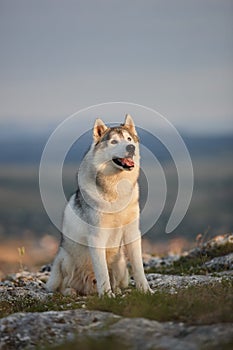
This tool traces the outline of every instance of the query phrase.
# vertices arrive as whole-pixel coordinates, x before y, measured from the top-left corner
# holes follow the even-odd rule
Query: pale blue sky
[[[79,109],[98,103],[112,101],[126,101],[138,103],[156,109],[171,121],[174,125],[191,133],[204,132],[212,133],[233,131],[233,0],[150,0],[146,1],[76,0],[0,0],[0,122],[16,122],[35,124],[58,123]]]

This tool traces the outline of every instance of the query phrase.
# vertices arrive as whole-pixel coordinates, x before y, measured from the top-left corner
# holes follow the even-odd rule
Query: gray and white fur
[[[139,141],[133,120],[130,115],[126,115],[124,123],[117,127],[107,127],[102,120],[97,119],[93,129],[93,142],[81,164],[78,173],[78,188],[76,192],[70,199],[65,209],[63,221],[62,238],[60,247],[54,261],[50,277],[47,283],[47,290],[52,291],[59,291],[64,295],[76,294],[87,295],[96,293],[100,296],[106,294],[110,296],[128,286],[127,256],[131,265],[136,287],[143,292],[151,292],[150,288],[144,274],[141,250],[141,236],[139,228],[139,192],[138,187],[139,165]]]

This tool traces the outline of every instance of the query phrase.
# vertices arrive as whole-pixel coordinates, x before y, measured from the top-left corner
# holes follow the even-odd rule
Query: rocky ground
[[[71,342],[88,340],[84,347],[83,343],[78,348],[97,349],[96,342],[109,340],[111,344],[116,344],[120,341],[120,345],[112,348],[143,349],[188,349],[192,350],[199,349],[224,349],[224,344],[228,344],[225,348],[233,344],[233,323],[198,324],[192,325],[181,322],[159,322],[145,318],[130,318],[119,316],[109,312],[87,310],[87,297],[78,297],[73,301],[68,299],[64,304],[65,311],[62,310],[63,306],[59,306],[59,311],[50,306],[53,302],[52,295],[45,290],[45,284],[50,272],[50,266],[44,266],[40,272],[35,273],[24,271],[5,277],[0,283],[0,305],[2,317],[0,321],[0,349],[5,350],[12,349],[35,349],[55,346],[66,341]],[[152,289],[165,292],[174,295],[183,289],[198,285],[203,286],[214,285],[233,279],[233,255],[232,250],[233,236],[229,234],[208,242],[181,256],[171,256],[163,258],[153,257],[145,257],[144,264],[147,278]],[[9,313],[8,309],[9,305],[13,305],[15,310],[20,312]],[[134,284],[133,278],[131,280],[132,289]],[[203,274],[194,274],[198,270]],[[126,293],[131,293],[129,289]]]
[[[39,343],[41,347],[61,342],[74,340],[77,333],[81,337],[87,337],[95,339],[105,338],[116,339],[121,339],[122,344],[127,346],[131,349],[166,349],[179,350],[183,349],[192,350],[200,349],[206,345],[210,345],[219,349],[221,344],[232,339],[232,324],[222,324],[195,326],[188,326],[183,323],[167,322],[159,322],[142,318],[122,318],[111,313],[96,311],[92,311],[77,309],[78,310],[58,311],[52,311],[41,313],[19,313],[9,316],[1,321],[1,349],[34,349]]]

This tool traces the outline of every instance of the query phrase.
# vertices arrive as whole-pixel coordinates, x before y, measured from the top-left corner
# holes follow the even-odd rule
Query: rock
[[[206,344],[211,345],[218,345],[222,343],[233,339],[233,335],[232,324],[222,324],[211,326],[188,326],[183,323],[167,322],[162,323],[141,318],[129,319],[125,318],[120,320],[111,326],[109,330],[110,334],[120,336],[131,349],[150,349],[154,348],[170,350],[195,350],[200,349],[200,347]]]
[[[11,282],[12,285],[16,287],[27,287],[31,289],[37,288],[39,287],[43,288],[49,276],[49,272],[48,271],[42,272],[36,272],[23,271],[12,274],[11,274],[7,276],[0,282],[0,286],[4,286],[7,283]]]
[[[54,345],[66,342],[75,341],[77,334],[79,340],[90,338],[96,342],[100,339],[117,339],[128,348],[134,350],[144,349],[191,350],[205,349],[206,346],[222,349],[224,343],[233,341],[233,324],[195,325],[173,322],[159,322],[141,318],[125,318],[109,313],[97,311],[88,311],[85,297],[77,297],[74,302],[80,309],[69,310],[74,306],[69,299],[63,304],[59,305],[59,309],[69,308],[68,311],[25,312],[16,313],[0,319],[0,350],[27,349],[40,349],[49,345]],[[224,256],[216,257],[206,262],[201,266],[208,271],[218,271],[218,278],[210,273],[206,275],[173,275],[154,273],[145,274],[152,289],[173,294],[178,293],[179,289],[200,285],[218,284],[224,280],[233,280],[233,252]],[[54,302],[53,296],[45,290],[45,285],[51,270],[51,265],[44,265],[39,272],[35,273],[24,271],[5,277],[0,283],[0,301],[6,302],[10,304],[19,305],[16,303],[29,303],[29,306],[42,302]],[[148,256],[144,261],[145,270],[155,267],[168,267],[181,258],[200,257],[200,254],[207,254],[210,259],[217,246],[233,243],[233,234],[219,236],[182,256],[172,255],[162,258]],[[130,287],[121,298],[131,291]],[[130,285],[135,285],[132,277]],[[26,309],[17,307],[16,310]]]
[[[208,248],[214,247],[221,246],[228,244],[228,243],[233,244],[233,233],[226,233],[228,234],[219,235],[210,240],[203,245]]]
[[[77,309],[79,310],[59,311],[61,312],[53,311],[41,313],[18,313],[4,318],[0,320],[0,349],[3,350],[39,349],[50,344],[54,345],[69,341],[75,340],[76,335],[78,334],[79,339],[86,339],[87,336],[97,341],[102,338],[120,339],[121,343],[127,345],[129,349],[133,350],[158,348],[170,350],[196,350],[207,344],[217,346],[233,339],[233,324],[221,324],[205,326],[188,326],[182,323],[168,322],[162,323],[141,318],[123,318],[110,313]]]
[[[233,270],[233,253],[231,253],[229,254],[224,256],[218,257],[216,257],[209,261],[203,264],[204,268],[205,267],[210,271],[218,271],[216,272],[223,270]]]
[[[43,273],[38,272],[36,273],[26,271],[22,271],[15,274],[12,274],[6,277],[0,284],[0,301],[11,301],[16,300],[20,298],[29,298],[32,300],[44,301],[48,299],[49,295],[45,289],[45,283],[49,275],[47,272]]]
[[[108,322],[113,322],[119,319],[119,317],[112,314],[95,311],[89,311],[78,309],[79,310],[59,311],[61,312],[52,311],[40,313],[18,313],[4,318],[0,320],[0,350],[21,349],[32,349],[50,344],[58,343],[73,339],[74,335],[94,328],[98,329]]]
[[[221,247],[226,246],[229,244],[233,246],[233,236],[232,232],[227,234],[217,236],[210,240],[205,243],[203,243],[198,247],[195,248],[184,254],[182,255],[188,258],[192,258],[199,257],[203,255],[207,255],[212,256],[212,255],[216,249]]]
[[[223,251],[222,257],[217,260],[217,257],[213,262],[204,264],[198,268],[207,268],[207,271],[212,272],[224,270],[233,270],[233,264],[231,252],[233,251],[233,233],[228,233],[230,234],[220,235],[206,242],[201,244],[193,249],[180,255],[170,255],[163,257],[153,257],[147,254],[143,255],[143,265],[146,272],[152,268],[160,270],[161,268],[172,267],[174,264],[174,262],[185,263],[193,259],[203,257],[210,259],[215,257],[217,252],[218,256]],[[228,251],[230,253],[228,257],[224,258],[225,253],[227,256]],[[211,265],[213,267],[211,270]]]
[[[17,302],[17,300],[25,300],[33,302],[34,301],[39,301],[44,302],[49,299],[49,294],[45,291],[40,291],[42,290],[35,291],[18,287],[1,287],[0,285],[0,301],[4,301]]]
[[[220,283],[224,278],[224,280],[233,278],[231,275],[227,276],[224,275],[220,277],[214,277],[210,275],[194,275],[190,276],[186,275],[187,276],[171,275],[167,275],[155,273],[151,273],[146,275],[146,276],[151,288],[155,290],[166,290],[166,292],[173,294],[177,292],[178,289],[192,287],[190,286],[202,285],[206,285],[216,283]]]
[[[148,255],[146,260],[145,257],[143,263],[145,271],[149,270],[150,268],[154,268],[163,267],[172,266],[174,262],[175,261],[179,260],[180,256],[178,255],[169,255],[166,257],[161,257],[163,258],[157,257],[148,257]]]

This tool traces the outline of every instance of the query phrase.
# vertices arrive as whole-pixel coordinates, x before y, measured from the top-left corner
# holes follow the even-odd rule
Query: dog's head
[[[129,171],[133,170],[138,165],[139,161],[139,140],[132,117],[127,114],[124,123],[119,126],[115,127],[107,127],[101,119],[97,119],[94,126],[93,131],[93,144],[94,150],[100,162],[110,165],[117,169]]]

